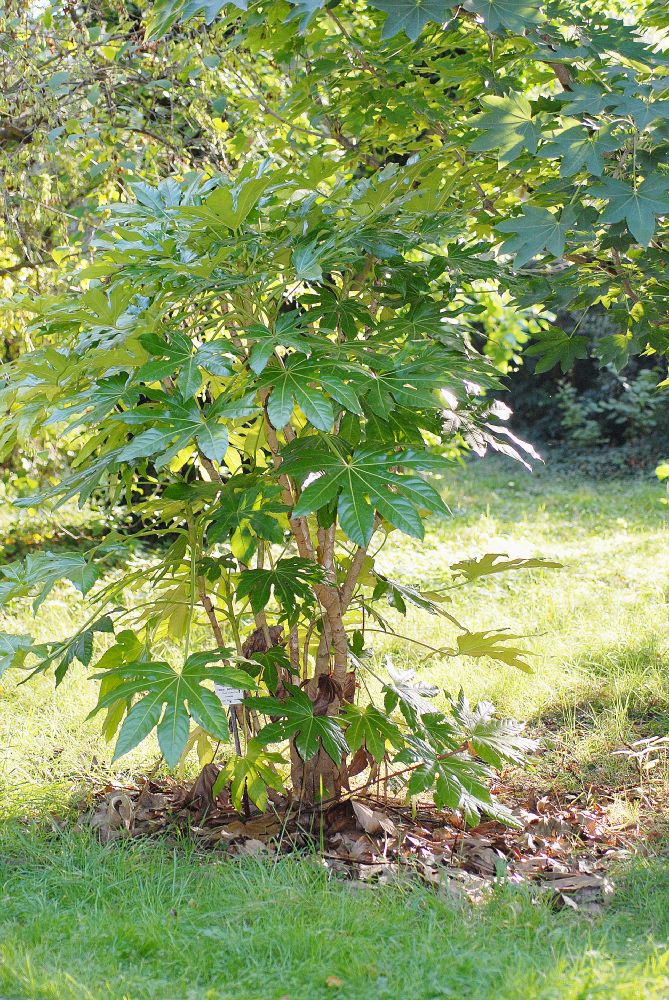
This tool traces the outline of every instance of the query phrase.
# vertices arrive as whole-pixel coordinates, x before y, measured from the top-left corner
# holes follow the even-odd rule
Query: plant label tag
[[[216,694],[223,705],[227,706],[238,705],[242,703],[245,695],[244,691],[240,689],[215,683],[214,688]]]

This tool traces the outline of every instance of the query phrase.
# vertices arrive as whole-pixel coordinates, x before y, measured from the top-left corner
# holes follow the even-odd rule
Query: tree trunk
[[[319,599],[324,612],[324,626],[316,656],[315,673],[304,688],[315,706],[315,714],[337,715],[340,709],[343,692],[346,684],[348,661],[348,648],[339,591],[335,585],[327,585],[319,589]],[[294,792],[301,803],[312,804],[339,796],[346,773],[346,761],[343,757],[341,763],[335,763],[322,748],[310,761],[303,761],[293,744],[291,748],[291,778]],[[330,692],[324,698],[324,691]]]
[[[324,800],[338,797],[341,792],[342,784],[342,768],[336,765],[322,748],[310,761],[303,761],[293,744],[291,744],[291,778],[294,792],[301,804],[312,805]]]

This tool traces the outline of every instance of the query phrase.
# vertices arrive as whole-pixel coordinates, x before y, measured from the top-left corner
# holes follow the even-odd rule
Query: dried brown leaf
[[[378,811],[372,809],[364,803],[358,800],[352,800],[352,806],[355,813],[358,824],[367,834],[372,834],[383,832],[391,836],[396,836],[397,830],[392,820],[386,815]]]

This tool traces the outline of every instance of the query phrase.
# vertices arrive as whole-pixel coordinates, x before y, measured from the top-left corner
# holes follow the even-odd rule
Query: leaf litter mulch
[[[277,794],[264,813],[254,812],[244,818],[233,809],[226,791],[213,800],[211,790],[218,772],[217,765],[208,765],[191,788],[170,779],[107,785],[96,793],[91,807],[81,815],[78,825],[92,827],[104,843],[125,837],[169,836],[194,839],[204,847],[233,855],[276,856],[286,853],[305,853],[317,858],[332,874],[350,879],[357,887],[414,876],[455,897],[482,900],[495,882],[526,883],[549,895],[554,906],[598,911],[614,889],[610,873],[615,864],[648,850],[648,825],[642,821],[615,823],[611,811],[614,795],[600,790],[598,794],[524,794],[522,802],[510,787],[499,787],[520,826],[512,828],[495,821],[485,821],[475,828],[467,827],[459,816],[423,803],[412,807],[401,800],[354,791],[328,806],[312,810]],[[642,787],[626,789],[627,798],[637,799],[651,816],[659,807]]]

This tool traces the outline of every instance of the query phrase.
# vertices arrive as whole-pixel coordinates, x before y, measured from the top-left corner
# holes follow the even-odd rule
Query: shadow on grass
[[[585,649],[577,658],[567,664],[568,669],[576,675],[577,682],[573,686],[573,691],[560,690],[552,703],[546,706],[531,721],[542,723],[550,728],[569,727],[576,722],[587,723],[606,713],[612,713],[645,730],[648,735],[655,735],[657,727],[669,726],[669,664],[667,654],[660,649],[657,643],[652,641],[640,644],[629,643],[608,648]]]

